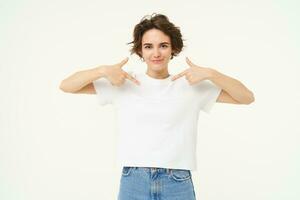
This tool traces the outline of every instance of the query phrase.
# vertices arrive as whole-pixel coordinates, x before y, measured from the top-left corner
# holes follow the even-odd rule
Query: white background
[[[115,114],[113,105],[98,106],[95,95],[65,93],[58,89],[62,80],[76,71],[89,69],[99,65],[114,64],[129,56],[129,61],[124,70],[145,71],[147,66],[134,55],[130,56],[129,51],[133,28],[143,16],[155,12],[167,15],[172,23],[180,27],[187,46],[181,54],[170,62],[169,69],[171,74],[179,73],[188,67],[184,60],[185,56],[189,56],[192,61],[201,66],[210,67],[239,80],[254,92],[256,101],[250,105],[216,104],[210,114],[201,113],[199,120],[198,149],[198,169],[193,175],[197,199],[208,200],[295,200],[300,198],[299,121],[300,102],[299,57],[300,49],[299,2],[290,0],[206,1],[116,1],[112,0],[108,1],[9,1],[0,0],[0,7],[0,110],[0,200],[45,200],[116,199],[119,187],[120,169],[116,167],[115,152]]]

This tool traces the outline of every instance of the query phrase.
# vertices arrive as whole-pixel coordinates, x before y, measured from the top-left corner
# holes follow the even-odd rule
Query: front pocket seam
[[[124,173],[124,169],[122,170],[122,174],[123,176],[127,176],[131,173],[132,167],[129,167],[126,173]]]
[[[191,178],[191,174],[189,172],[189,175],[187,177],[183,178],[178,178],[173,174],[173,170],[172,169],[170,173],[171,177],[172,178],[177,181],[183,181],[187,180]]]

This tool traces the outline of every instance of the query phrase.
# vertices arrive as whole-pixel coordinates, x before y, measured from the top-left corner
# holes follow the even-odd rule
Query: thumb
[[[127,57],[119,63],[116,65],[121,68],[128,62],[129,58]]]
[[[186,58],[186,61],[189,66],[191,67],[195,66],[194,65],[187,56]]]

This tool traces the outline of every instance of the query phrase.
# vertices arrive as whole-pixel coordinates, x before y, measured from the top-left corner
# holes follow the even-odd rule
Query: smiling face
[[[155,76],[156,75],[167,75],[168,73],[168,63],[171,57],[172,53],[172,48],[170,38],[169,36],[165,34],[161,31],[157,29],[150,29],[143,34],[142,41],[141,54],[148,67],[147,72],[147,73]]]

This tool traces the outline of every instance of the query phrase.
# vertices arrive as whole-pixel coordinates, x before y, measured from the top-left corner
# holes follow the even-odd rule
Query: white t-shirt
[[[94,86],[97,94],[97,100],[100,105],[114,104],[116,109],[118,141],[117,142],[117,159],[119,166],[154,167],[180,169],[196,170],[196,150],[198,117],[200,109],[209,113],[217,98],[221,91],[221,89],[207,79],[191,86],[186,79],[182,77],[174,81],[171,80],[172,75],[164,79],[156,79],[151,77],[145,73],[132,73],[141,84],[139,86],[127,79],[121,87],[113,86],[107,79],[103,78],[93,81]]]

